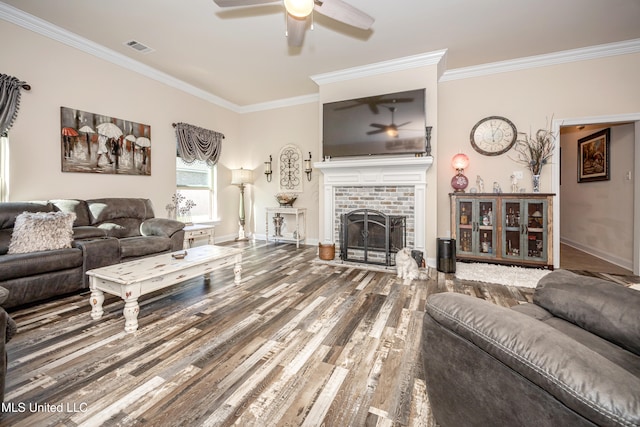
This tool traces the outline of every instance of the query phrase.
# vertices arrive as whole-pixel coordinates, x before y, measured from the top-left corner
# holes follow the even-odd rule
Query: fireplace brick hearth
[[[427,172],[433,163],[433,157],[413,157],[350,159],[331,160],[315,163],[313,167],[323,172],[322,197],[320,207],[320,237],[322,242],[339,244],[340,222],[340,215],[356,209],[371,209],[378,210],[388,215],[401,215],[406,217],[407,246],[426,253],[427,208],[426,204]],[[428,219],[435,222],[435,215]]]
[[[400,216],[406,216],[406,224],[407,246],[413,247],[415,243],[414,237],[415,231],[415,192],[413,186],[341,186],[335,188],[334,195],[334,241],[339,243],[340,219],[341,215],[357,209],[369,209],[379,211],[387,215]]]

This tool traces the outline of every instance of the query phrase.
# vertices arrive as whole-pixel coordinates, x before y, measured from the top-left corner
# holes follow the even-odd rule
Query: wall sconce
[[[304,166],[305,170],[304,170],[307,176],[308,181],[311,181],[312,168],[311,167],[311,158],[312,160],[311,152],[309,152],[309,158],[304,160]]]
[[[469,164],[469,160],[468,156],[463,153],[460,153],[455,155],[452,159],[452,165],[455,170],[456,168],[457,174],[451,179],[451,186],[454,188],[455,192],[464,192],[469,182],[467,177],[463,173],[465,168],[467,168]]]
[[[268,183],[269,182],[271,182],[272,178],[272,157],[273,156],[269,155],[269,161],[265,162],[264,163],[264,174],[266,175]]]

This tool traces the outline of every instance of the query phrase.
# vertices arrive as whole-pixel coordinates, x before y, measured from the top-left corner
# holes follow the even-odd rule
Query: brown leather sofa
[[[17,328],[16,324],[13,320],[7,313],[2,306],[8,295],[8,291],[0,286],[0,402],[4,402],[4,395],[7,365],[6,343],[10,341],[16,332]]]
[[[69,199],[29,202],[10,202],[0,203],[0,286],[6,288],[9,294],[2,307],[9,308],[36,302],[89,288],[85,272],[91,269],[166,252],[182,250],[184,234],[182,222],[155,217],[151,200],[139,198],[102,198],[87,200]],[[16,217],[24,212],[53,212],[57,211],[72,212],[77,216],[73,225],[73,243],[71,248],[25,253],[9,254],[8,250]]]

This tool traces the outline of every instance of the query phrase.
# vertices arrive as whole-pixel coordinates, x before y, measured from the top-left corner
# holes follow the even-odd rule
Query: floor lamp
[[[245,241],[249,239],[245,235],[245,217],[244,194],[245,186],[251,183],[253,179],[253,172],[250,170],[246,170],[241,168],[239,169],[232,170],[232,175],[231,184],[239,186],[240,190],[239,219],[239,228],[238,237],[234,240],[239,241]]]

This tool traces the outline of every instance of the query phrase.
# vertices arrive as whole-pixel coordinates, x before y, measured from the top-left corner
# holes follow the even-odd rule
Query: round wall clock
[[[470,135],[471,144],[476,151],[484,155],[493,156],[502,154],[509,150],[514,144],[517,138],[517,130],[514,124],[506,118],[499,116],[490,116],[479,121],[472,129]]]

